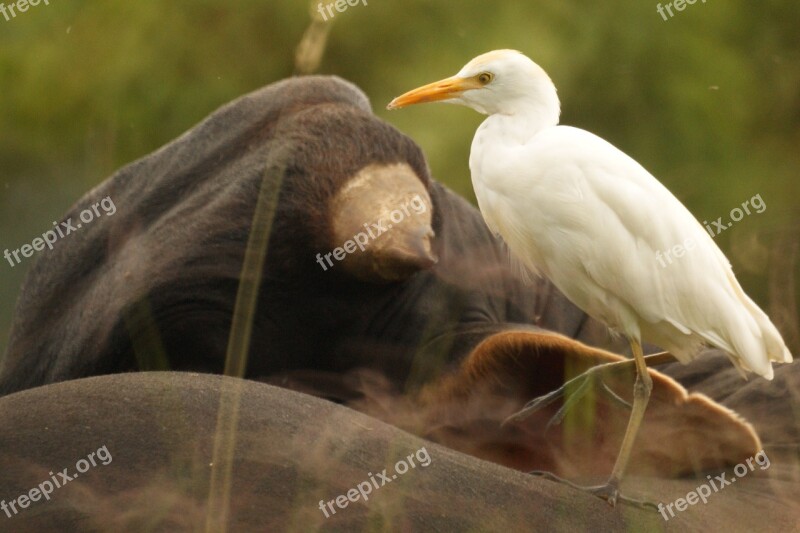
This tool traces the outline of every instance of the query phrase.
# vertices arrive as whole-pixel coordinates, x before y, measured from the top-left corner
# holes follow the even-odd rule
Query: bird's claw
[[[618,502],[620,502],[647,510],[658,511],[657,505],[646,501],[633,499],[622,495],[619,490],[618,483],[611,481],[603,485],[586,487],[578,485],[549,472],[543,471],[533,471],[528,474],[547,479],[551,481],[562,483],[574,488],[594,495],[602,499],[614,508]]]

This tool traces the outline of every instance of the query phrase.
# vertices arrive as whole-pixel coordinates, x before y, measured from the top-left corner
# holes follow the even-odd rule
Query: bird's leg
[[[648,372],[641,346],[637,340],[630,339],[631,345],[637,372],[634,388],[633,406],[622,444],[610,477],[606,485],[591,490],[594,494],[607,500],[610,505],[615,505],[620,496],[619,486],[623,477],[628,464],[635,440],[642,422],[652,389],[652,380]]]
[[[619,487],[630,458],[634,442],[642,422],[652,389],[652,380],[647,370],[646,360],[638,341],[630,339],[634,359],[630,361],[621,361],[597,366],[569,381],[561,388],[528,404],[523,410],[508,418],[505,422],[521,420],[554,401],[563,394],[565,389],[577,379],[588,380],[599,372],[624,368],[628,368],[631,363],[635,365],[636,370],[633,403],[629,420],[620,450],[610,477],[606,484],[595,487],[582,487],[547,472],[537,471],[531,473],[584,490],[604,499],[614,507],[618,500],[644,508],[658,509],[654,504],[628,498],[620,495]],[[665,352],[648,357],[658,363],[667,362],[671,356]],[[583,393],[584,384],[580,384],[576,393]]]

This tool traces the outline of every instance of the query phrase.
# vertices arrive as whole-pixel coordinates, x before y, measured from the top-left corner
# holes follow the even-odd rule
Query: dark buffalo
[[[271,228],[258,306],[254,317],[246,376],[257,380],[282,372],[306,370],[337,375],[354,368],[374,368],[405,384],[416,361],[433,367],[458,360],[490,330],[501,324],[533,324],[574,337],[588,338],[587,318],[554,292],[525,290],[506,270],[504,254],[471,206],[431,180],[421,150],[409,139],[373,116],[366,98],[357,88],[337,78],[311,77],[277,83],[223,107],[185,135],[151,155],[124,168],[77,202],[64,218],[74,226],[83,210],[109,197],[117,210],[69,235],[35,262],[20,294],[0,385],[0,394],[89,375],[144,369],[177,369],[221,373],[248,239],[261,186],[276,206],[266,219]],[[431,341],[478,325],[493,326],[439,354],[424,353]],[[373,231],[363,253],[358,249],[341,261],[324,257],[358,233]],[[380,236],[372,223],[386,225],[392,210],[399,210],[406,219]],[[400,208],[416,198],[425,211]]]
[[[769,465],[757,464],[739,479],[732,467],[708,470],[685,480],[633,474],[625,482],[625,491],[667,505],[718,476],[738,480],[680,512],[673,506],[673,515],[621,505],[614,509],[590,494],[465,455],[411,435],[375,419],[318,398],[247,380],[187,373],[130,373],[76,380],[23,391],[0,399],[0,500],[6,504],[57,475],[79,476],[35,501],[9,517],[0,510],[0,530],[20,533],[112,531],[293,531],[556,531],[796,531],[800,514],[799,432],[791,399],[800,387],[800,374],[795,366],[778,367],[775,382],[754,381],[743,388],[725,356],[716,356],[695,367],[680,367],[680,374],[752,420],[763,437]],[[232,395],[238,398],[237,433],[228,453],[219,453],[220,407]],[[340,508],[334,500],[361,486],[365,493],[373,476],[379,487]],[[414,454],[416,466],[392,480],[398,461]],[[107,450],[92,466],[83,463],[79,474],[76,463],[103,447]],[[229,468],[231,484],[220,483]],[[583,481],[604,481],[604,475]]]
[[[49,384],[44,390],[77,390],[78,384],[49,385],[78,378],[139,370],[174,370],[218,373],[227,372],[336,400],[459,450],[520,469],[545,468],[568,476],[607,474],[623,433],[627,412],[604,395],[589,396],[558,425],[544,432],[547,420],[563,405],[559,402],[523,423],[502,427],[498,423],[528,400],[558,387],[568,377],[598,363],[620,358],[590,345],[612,346],[604,328],[573,306],[546,281],[527,288],[509,269],[503,246],[494,239],[473,207],[431,179],[423,155],[412,141],[371,114],[367,99],[356,87],[336,78],[310,76],[276,83],[225,106],[172,143],[117,173],[84,197],[66,214],[64,222],[77,221],[84,210],[113,202],[114,211],[67,236],[35,262],[21,292],[0,385],[2,395]],[[691,394],[665,375],[652,370],[655,389],[630,472],[670,476],[733,464],[761,449],[750,424],[701,394]],[[618,395],[629,398],[633,374],[631,368],[607,382]],[[148,378],[130,376],[85,382],[113,394],[113,384],[145,383]],[[122,408],[108,427],[109,434],[132,413]],[[246,306],[248,291],[257,296],[251,309]],[[188,378],[176,377],[179,395]],[[177,432],[167,416],[164,427]],[[215,417],[211,409],[197,416]]]

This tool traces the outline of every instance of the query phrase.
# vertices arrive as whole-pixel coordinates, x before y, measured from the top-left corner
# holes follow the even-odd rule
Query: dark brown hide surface
[[[20,532],[160,531],[200,531],[205,524],[217,410],[221,389],[238,390],[242,401],[234,459],[229,531],[726,531],[794,531],[800,514],[797,457],[797,419],[788,401],[777,405],[762,431],[771,464],[765,471],[758,469],[667,522],[657,513],[623,506],[613,509],[593,496],[433,444],[360,413],[314,397],[251,381],[187,373],[135,373],[76,380],[25,391],[0,399],[0,424],[6,429],[0,437],[0,497],[7,501],[49,479],[48,471],[74,470],[75,462],[105,444],[113,459],[107,466],[97,466],[53,493],[49,502],[38,500],[12,518],[0,515],[0,530]],[[318,507],[320,500],[329,501],[386,468],[390,478],[396,462],[425,447],[431,460],[427,468],[419,465],[371,493],[367,502],[359,500],[326,519]],[[700,485],[706,479],[668,479],[634,476],[624,483],[627,493],[668,503]],[[770,387],[788,396],[800,383],[797,367],[784,367]],[[717,366],[694,373],[703,382],[725,367]],[[758,429],[761,406],[747,402]],[[754,399],[764,393],[752,390],[743,394]],[[710,472],[735,477],[731,469]]]

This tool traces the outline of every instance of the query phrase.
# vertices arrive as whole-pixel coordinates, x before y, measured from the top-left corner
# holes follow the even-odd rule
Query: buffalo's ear
[[[333,198],[330,211],[332,232],[331,250],[335,252],[340,247],[345,253],[341,260],[342,266],[348,273],[360,280],[376,283],[384,283],[404,280],[420,270],[429,268],[438,261],[431,247],[434,234],[432,227],[432,201],[424,185],[408,164],[397,163],[386,165],[372,164],[365,167],[349,179]]]
[[[564,477],[607,476],[613,467],[631,411],[621,404],[631,403],[635,372],[632,364],[601,379],[620,401],[613,401],[601,390],[602,384],[595,386],[567,412],[561,423],[548,427],[548,423],[565,403],[559,399],[523,421],[501,426],[501,422],[532,399],[557,389],[566,381],[595,365],[624,360],[621,356],[597,349],[560,335],[547,332],[509,331],[489,336],[470,353],[456,372],[422,390],[413,408],[419,424],[428,438],[464,452],[522,470],[548,470]],[[742,461],[761,450],[761,443],[752,426],[734,412],[702,394],[690,393],[676,381],[656,370],[649,369],[654,386],[641,430],[636,440],[629,469],[631,474],[671,477],[724,468]]]

